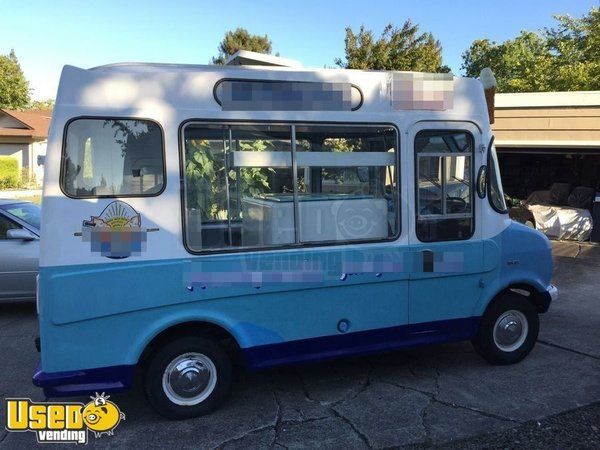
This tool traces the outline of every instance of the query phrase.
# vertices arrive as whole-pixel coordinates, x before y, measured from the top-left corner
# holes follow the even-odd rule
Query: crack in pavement
[[[278,439],[280,433],[282,428],[282,407],[280,399],[276,391],[276,387],[272,384],[274,398],[277,405],[277,412],[276,419],[274,427],[274,436],[270,446],[271,449],[274,449]]]
[[[386,380],[377,380],[382,383],[391,385],[399,388],[414,391],[420,393],[427,396],[433,400],[433,401],[446,406],[454,408],[467,410],[471,412],[474,412],[487,417],[508,422],[521,424],[522,421],[508,417],[492,413],[468,406],[450,402],[443,401],[436,398],[436,394],[430,392],[415,388],[406,386],[399,384]]]
[[[326,416],[328,417],[312,418],[301,420],[285,420],[275,424],[271,424],[253,429],[249,430],[240,436],[233,437],[222,442],[213,447],[213,449],[220,449],[229,444],[240,441],[249,436],[254,434],[271,430],[275,431],[276,436],[273,442],[271,443],[270,448],[274,449],[278,447],[287,448],[286,446],[277,441],[280,431],[289,425],[305,424],[329,419],[333,416]],[[280,429],[276,430],[278,426]]]
[[[237,436],[226,440],[214,446],[213,449],[218,450],[216,449],[221,449],[225,446],[230,444],[241,440],[252,434],[269,430],[275,427],[272,423],[271,425],[264,426],[249,430],[240,436]]]
[[[433,397],[429,397],[429,402],[419,415],[422,427],[425,432],[425,439],[420,443],[426,446],[430,446],[432,443],[431,432],[431,428],[427,425],[426,421],[429,410],[432,405],[436,402]]]
[[[348,389],[348,392],[339,399],[331,402],[318,400],[310,396],[306,383],[301,373],[295,371],[294,373],[298,378],[300,382],[303,394],[308,401],[318,403],[322,406],[327,407],[333,407],[345,402],[353,400],[367,389],[371,384],[372,375],[375,370],[375,366],[372,364],[367,362],[368,370],[363,381],[356,391],[352,388]]]
[[[321,402],[315,399],[312,399],[309,394],[305,381],[300,372],[293,372],[298,378],[300,382],[301,388],[304,396],[307,401],[314,402],[321,404]]]
[[[547,341],[541,340],[538,339],[537,342],[552,347],[566,351],[583,356],[598,360],[600,360],[600,357],[583,352],[573,349],[556,344]]]
[[[8,435],[8,431],[4,430],[2,434],[1,436],[0,434],[0,444],[5,440]]]
[[[333,408],[329,408],[333,415],[333,416],[338,418],[345,422],[369,449],[373,448],[368,439],[366,435],[365,435],[347,418],[338,411]]]
[[[340,399],[336,401],[328,405],[334,407],[343,403],[353,400],[358,397],[361,393],[365,392],[371,384],[371,378],[375,368],[372,364],[368,364],[369,368],[366,374],[365,379],[361,384],[356,392],[352,393],[353,388],[349,389],[349,392]]]

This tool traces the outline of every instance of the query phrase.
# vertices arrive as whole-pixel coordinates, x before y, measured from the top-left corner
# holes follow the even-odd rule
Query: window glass
[[[41,209],[38,205],[31,203],[18,203],[16,204],[11,204],[3,206],[0,206],[0,210],[1,209],[31,225],[39,230],[40,229]]]
[[[164,168],[162,134],[158,125],[153,122],[142,120],[94,119],[77,119],[69,124],[67,130],[62,183],[63,189],[69,196],[81,198],[103,196],[151,196],[161,192],[164,185]]]
[[[473,234],[472,161],[474,144],[472,136],[468,132],[456,131],[420,131],[415,138],[415,154],[417,169],[417,223],[416,232],[419,239],[424,242],[467,239]]]
[[[493,145],[490,150],[489,161],[489,189],[490,187],[489,196],[489,200],[495,210],[502,213],[508,212],[503,192],[501,181],[500,171],[495,147]]]
[[[12,221],[2,215],[0,215],[0,240],[6,240],[7,238],[7,234],[8,230],[13,229],[18,229],[23,228],[19,226],[19,225]]]
[[[395,236],[398,228],[397,220],[398,216],[396,180],[395,176],[397,139],[395,129],[391,127],[337,126],[310,125],[306,126],[296,126],[297,154],[297,179],[299,195],[298,210],[298,230],[300,242],[346,241],[356,240],[383,239]]]
[[[274,246],[294,243],[293,188],[291,146],[291,130],[290,126],[260,125],[190,125],[185,128],[185,187],[186,209],[186,241],[189,248],[195,251],[239,247]]]
[[[397,139],[395,129],[388,127],[349,127],[327,126],[191,124],[184,128],[185,206],[185,230],[187,247],[193,251],[241,248],[273,247],[310,242],[366,240],[387,238],[397,234],[397,186],[395,172]]]

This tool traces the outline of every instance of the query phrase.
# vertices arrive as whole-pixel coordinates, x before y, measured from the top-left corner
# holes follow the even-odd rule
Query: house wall
[[[37,183],[41,186],[43,182],[44,170],[44,165],[38,165],[38,156],[46,156],[47,141],[39,141],[32,144],[31,149],[31,173],[35,175]]]
[[[585,146],[600,146],[600,106],[590,107],[549,107],[541,108],[537,107],[523,108],[496,108],[495,113],[495,122],[493,129],[499,147],[504,143],[512,143],[523,141],[523,147],[526,141],[543,141],[556,142],[559,146],[563,140],[566,147]]]
[[[600,189],[600,107],[592,101],[578,106],[566,106],[563,102],[573,100],[571,93],[537,93],[535,94],[499,94],[501,107],[495,108],[495,122],[493,128],[505,192],[512,197],[524,199],[534,190],[548,190],[555,182],[569,183],[573,186],[585,186]],[[584,99],[596,98],[599,93],[590,93]],[[529,101],[536,106],[528,106]]]
[[[0,155],[14,157],[18,162],[20,172],[22,168],[29,168],[29,176],[34,175],[36,180],[37,184],[41,186],[43,182],[44,170],[44,166],[39,166],[37,162],[38,156],[45,156],[46,153],[47,141],[37,141],[39,142],[27,143],[0,143]]]
[[[24,124],[9,116],[3,113],[0,113],[0,128],[12,128],[27,129],[27,128]]]
[[[20,144],[0,143],[0,155],[5,156],[11,156],[17,159],[19,166],[19,171],[23,166],[27,167],[29,158],[29,145],[24,143]]]

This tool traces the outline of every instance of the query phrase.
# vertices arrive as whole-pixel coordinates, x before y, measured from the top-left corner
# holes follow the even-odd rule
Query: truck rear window
[[[67,126],[61,176],[61,186],[66,195],[75,198],[136,196],[152,196],[160,194],[164,188],[165,173],[162,129],[155,123],[147,120],[134,119],[86,118],[72,120]]]

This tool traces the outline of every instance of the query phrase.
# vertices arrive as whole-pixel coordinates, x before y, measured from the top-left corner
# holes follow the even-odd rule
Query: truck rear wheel
[[[539,330],[539,320],[537,311],[527,298],[515,293],[510,292],[504,294],[490,305],[483,316],[479,331],[472,341],[473,346],[479,355],[492,364],[499,365],[504,365],[517,363],[527,356],[535,345]]]
[[[202,337],[191,337],[176,338],[158,349],[149,362],[146,373],[145,382],[145,391],[149,402],[158,413],[166,418],[178,420],[200,416],[212,412],[224,402],[230,390],[232,369],[229,356],[217,343]]]

